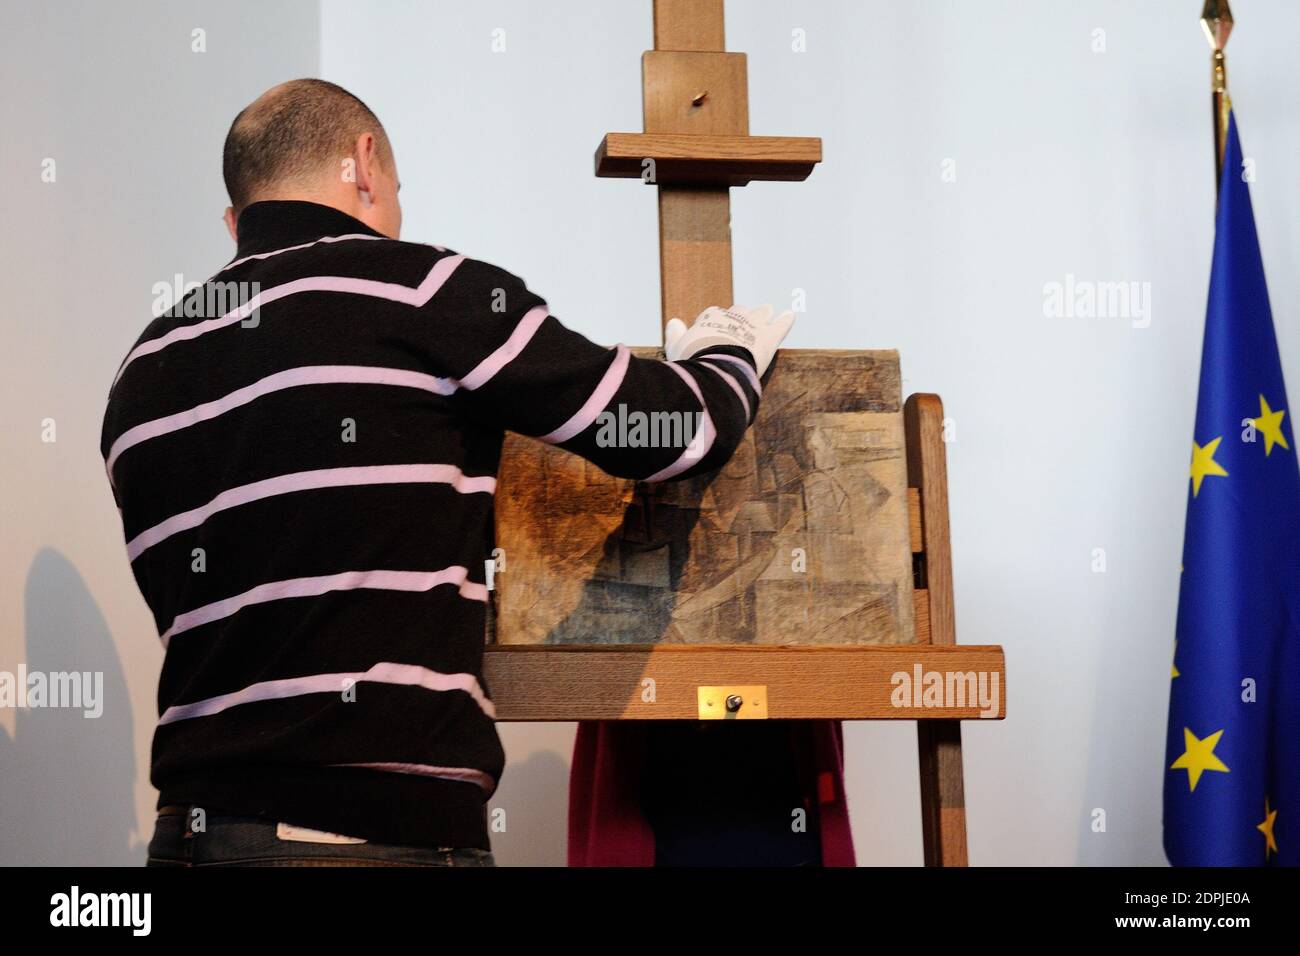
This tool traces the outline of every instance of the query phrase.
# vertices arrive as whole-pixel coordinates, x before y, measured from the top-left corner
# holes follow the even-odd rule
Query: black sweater
[[[658,482],[718,468],[731,455],[758,407],[759,387],[749,352],[725,347],[677,364],[645,359],[594,344],[548,314],[545,303],[508,272],[441,247],[389,240],[338,210],[306,202],[261,202],[242,212],[236,259],[147,328],[123,363],[110,393],[101,441],[135,576],[166,647],[151,767],[161,804],[192,804],[217,812],[252,815],[388,843],[488,848],[485,807],[503,771],[504,758],[482,669],[487,593],[485,567],[493,546],[493,492],[505,429],[559,444],[615,475]],[[693,416],[690,447],[611,445],[598,414],[622,411]]]

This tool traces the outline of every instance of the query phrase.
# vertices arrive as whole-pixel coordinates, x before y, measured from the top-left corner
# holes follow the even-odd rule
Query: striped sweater
[[[505,429],[555,443],[617,476],[650,481],[676,480],[720,467],[735,449],[757,408],[760,386],[748,351],[725,346],[677,363],[638,358],[623,347],[605,348],[568,329],[513,274],[441,247],[387,239],[340,211],[310,202],[254,203],[240,215],[235,259],[148,327],[125,358],[111,387],[101,445],[133,572],[165,646],[150,774],[163,804],[190,804],[391,843],[489,848],[485,807],[503,771],[504,757],[482,668],[496,476]],[[688,445],[626,441],[606,424],[617,415],[674,413],[696,423]]]

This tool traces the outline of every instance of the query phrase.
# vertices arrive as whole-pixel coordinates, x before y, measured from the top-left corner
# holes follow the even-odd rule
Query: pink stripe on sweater
[[[496,782],[491,775],[477,769],[426,765],[422,764],[393,762],[371,762],[369,763],[356,763],[336,764],[332,766],[370,769],[387,772],[416,775],[474,783],[486,791],[492,791]]]
[[[221,316],[177,328],[159,337],[140,344],[128,354],[117,374],[115,384],[131,363],[143,356],[156,353],[179,342],[192,340],[206,334],[241,322],[263,306],[289,296],[306,292],[333,292],[366,296],[417,306],[426,304],[449,278],[464,259],[462,255],[444,257],[436,263],[418,287],[414,288],[398,284],[367,279],[333,276],[304,277],[261,292],[242,305]]]
[[[616,348],[615,358],[592,394],[579,410],[570,419],[557,429],[541,437],[541,441],[557,444],[566,441],[580,433],[591,424],[608,405],[624,380],[630,361],[630,350],[620,343]]]
[[[365,366],[306,366],[275,373],[217,399],[171,415],[140,424],[126,431],[113,444],[105,462],[110,475],[117,458],[125,451],[138,444],[216,417],[271,393],[298,386],[332,384],[369,384],[415,388],[441,395],[449,395],[457,390],[453,381],[410,370]]]
[[[716,431],[698,383],[691,374],[674,362],[664,363],[684,380],[701,404],[702,413],[700,427],[682,454],[675,462],[644,480],[648,482],[656,482],[663,481],[683,472],[695,465],[707,455],[716,437]]]
[[[710,361],[723,361],[738,366],[757,394],[761,396],[762,390],[759,378],[754,368],[746,360],[727,354],[705,354],[693,356],[698,359],[706,359]]]
[[[536,306],[527,312],[515,327],[507,341],[476,366],[470,373],[460,379],[460,385],[469,390],[478,389],[489,381],[516,357],[527,345],[548,316],[548,312],[545,306]]]
[[[264,253],[256,254],[237,259],[224,266],[218,273],[228,270],[249,261],[266,259],[285,253],[305,249],[320,243],[331,243],[354,240],[378,240],[386,237],[363,234],[346,234],[338,236],[328,236],[312,241]]]
[[[709,369],[721,377],[739,397],[745,412],[746,421],[748,422],[751,414],[750,407],[747,397],[743,389],[733,376],[727,372],[708,362],[700,362],[701,366]]]
[[[439,464],[405,464],[400,465],[363,466],[313,470],[277,476],[224,491],[202,506],[171,517],[137,535],[127,545],[129,559],[133,561],[147,549],[176,533],[196,527],[218,512],[278,495],[328,488],[382,484],[423,483],[449,484],[460,493],[495,493],[496,479],[492,476],[465,476],[455,465]]]
[[[424,592],[443,585],[456,585],[461,596],[469,600],[487,602],[487,589],[485,585],[469,581],[467,569],[461,566],[453,566],[434,572],[388,570],[350,571],[337,574],[284,580],[260,585],[238,595],[223,599],[177,615],[160,637],[165,646],[177,635],[203,625],[227,618],[245,607],[291,598],[319,596],[328,592],[367,589],[412,592]]]
[[[495,717],[494,705],[486,696],[474,675],[465,673],[446,674],[415,665],[384,662],[375,665],[363,672],[321,674],[257,683],[235,692],[168,708],[159,719],[159,726],[183,720],[212,715],[240,705],[321,693],[332,693],[341,695],[355,683],[370,682],[406,686],[418,686],[436,692],[460,691],[470,695],[488,717]]]

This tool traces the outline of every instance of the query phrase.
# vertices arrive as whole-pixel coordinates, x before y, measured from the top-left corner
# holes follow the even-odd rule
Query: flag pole
[[[1212,48],[1212,109],[1214,130],[1216,186],[1216,196],[1221,182],[1231,106],[1231,101],[1227,91],[1226,64],[1224,48],[1235,23],[1227,0],[1206,0],[1200,20],[1204,32]]]

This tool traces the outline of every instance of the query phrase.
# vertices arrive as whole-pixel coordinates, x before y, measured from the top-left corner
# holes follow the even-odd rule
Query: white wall
[[[0,216],[0,343],[0,669],[104,671],[104,716],[90,720],[73,711],[0,709],[0,864],[141,863],[152,827],[155,793],[147,779],[161,653],[156,630],[131,575],[98,447],[105,398],[119,362],[150,318],[156,282],[203,280],[230,255],[230,242],[220,218],[226,204],[221,178],[221,144],[234,113],[267,87],[290,77],[316,74],[319,54],[319,9],[309,0],[272,4],[250,0],[115,3],[4,0],[0,40],[0,178],[6,185],[6,208]],[[191,30],[206,30],[206,53],[191,52]],[[42,182],[42,162],[54,158],[55,182]],[[54,443],[42,442],[43,421],[54,419]]]
[[[1188,456],[1212,234],[1207,48],[1196,24],[1200,0],[1147,2],[790,2],[731,0],[727,45],[749,53],[751,131],[823,136],[826,160],[806,184],[757,184],[732,193],[737,292],[742,302],[787,301],[796,287],[808,294],[790,346],[901,349],[907,390],[939,391],[958,430],[949,451],[959,640],[1007,647],[1010,718],[965,727],[971,855],[976,864],[1159,864],[1161,762]],[[604,131],[640,129],[640,53],[651,45],[649,2],[506,2],[137,2],[125,5],[5,0],[0,35],[0,167],[11,198],[1,224],[0,370],[0,669],[103,669],[109,708],[98,722],[56,712],[0,710],[0,862],[140,862],[153,817],[147,770],[159,654],[152,624],[130,575],[96,447],[105,393],[119,359],[148,318],[155,281],[204,277],[230,253],[221,223],[220,143],[233,113],[269,84],[315,73],[349,86],[383,117],[399,152],[408,237],[447,244],[520,273],[567,323],[602,341],[653,342],[658,334],[657,246],[653,190],[591,176],[591,154]],[[1291,93],[1300,83],[1293,47],[1300,7],[1282,0],[1238,0],[1228,62],[1247,155],[1258,164],[1254,195],[1281,347],[1294,394],[1300,387],[1296,257],[1300,188],[1284,165],[1300,146]],[[913,725],[848,725],[849,791],[861,862],[918,864],[920,843]],[[496,841],[502,863],[562,863],[570,725],[503,725],[510,765],[493,805],[506,807],[510,829]],[[1045,318],[1043,285],[1066,278],[1150,282],[1153,320]],[[208,53],[190,53],[191,28],[207,28]],[[1091,834],[1088,812],[1105,807],[1109,831]],[[57,159],[57,183],[40,182],[43,158]],[[807,30],[807,53],[790,51],[792,29]],[[40,441],[44,418],[56,419],[57,442]],[[1107,573],[1090,571],[1096,547],[1106,548]],[[491,53],[493,29],[505,29],[506,52]],[[1090,52],[1095,28],[1105,29],[1106,53]],[[940,179],[943,160],[956,160],[956,182]]]
[[[787,343],[795,347],[900,348],[907,389],[940,392],[958,431],[949,453],[959,640],[1006,646],[1010,717],[1004,723],[964,725],[971,857],[976,864],[1161,864],[1160,811],[1164,732],[1189,450],[1212,235],[1213,187],[1207,46],[1198,26],[1200,0],[936,2],[734,0],[728,5],[727,48],[748,52],[752,133],[823,136],[825,161],[806,184],[757,184],[732,192],[736,292],[742,302],[789,301],[794,288],[806,289],[808,306]],[[640,130],[640,53],[652,45],[649,2],[354,3],[322,0],[322,75],[350,87],[380,113],[397,145],[409,235],[484,257],[522,275],[567,323],[602,341],[657,342],[657,234],[653,191],[631,181],[594,179],[590,157],[604,132]],[[1292,92],[1300,86],[1300,5],[1274,0],[1237,0],[1228,64],[1246,152],[1258,165],[1254,194],[1281,346],[1294,393],[1300,390],[1299,279],[1287,266],[1299,250],[1300,187],[1286,165],[1300,146]],[[853,723],[847,731],[850,803],[861,862],[904,864],[921,862],[914,725]],[[493,805],[505,806],[510,829],[496,841],[502,862],[563,862],[564,783],[572,726],[504,726],[510,765]],[[1151,283],[1151,321],[1045,318],[1043,285],[1066,278]],[[1090,832],[1091,809],[1107,810],[1107,833]],[[791,52],[793,29],[807,30],[807,53]],[[1093,548],[1105,548],[1107,572],[1092,573]],[[506,52],[492,53],[493,29],[505,30]],[[941,162],[956,160],[956,182],[942,181]],[[1105,53],[1091,52],[1096,28],[1105,30]]]

